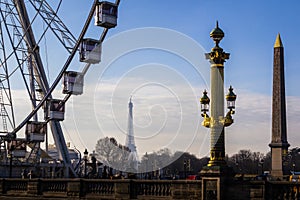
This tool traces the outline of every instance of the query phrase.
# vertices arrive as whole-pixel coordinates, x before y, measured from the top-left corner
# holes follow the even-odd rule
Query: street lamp
[[[88,153],[87,149],[85,149],[84,154],[84,177],[87,177],[87,165],[88,157]]]
[[[239,167],[239,162],[237,161],[236,160],[235,164],[238,174],[240,172]]]
[[[292,164],[293,168],[293,174],[295,174],[295,165],[296,167],[295,163]]]
[[[233,123],[232,114],[236,113],[235,112],[235,105],[236,95],[233,91],[233,90],[232,86],[230,86],[228,94],[226,96],[227,103],[227,107],[229,110],[224,119],[224,122],[223,123],[225,127],[229,126]]]
[[[184,177],[186,180],[187,176],[187,163],[185,159],[183,164],[184,168]]]
[[[236,95],[233,91],[232,85],[231,87],[230,85],[229,92],[226,96],[227,104],[228,109],[233,113],[230,114],[234,114],[235,105]]]
[[[209,104],[210,100],[208,96],[207,97],[207,92],[208,91],[204,90],[203,95],[200,100],[201,106],[201,110],[203,113],[202,115],[203,117],[208,114],[205,113],[209,111]]]
[[[146,165],[145,172],[146,170],[145,179],[148,179],[148,162],[149,158],[147,153],[146,151],[145,157],[144,155],[146,161]]]
[[[261,171],[262,173],[260,174],[264,174],[264,159],[261,159],[260,161]]]
[[[208,96],[207,97],[207,92],[208,91],[204,90],[203,95],[200,99],[201,106],[201,110],[202,114],[201,115],[204,119],[202,123],[202,125],[208,128],[210,125],[210,119],[208,114],[206,113],[209,112],[209,106],[210,100]]]
[[[211,73],[211,83],[210,88],[211,100],[207,95],[206,89],[203,93],[203,97],[200,99],[202,116],[204,119],[202,125],[210,129],[211,135],[210,144],[211,142],[210,159],[207,167],[214,166],[226,166],[225,155],[225,131],[224,127],[230,126],[233,123],[232,114],[234,114],[236,96],[233,92],[233,89],[230,85],[229,92],[225,97],[227,101],[227,107],[229,110],[225,117],[224,114],[224,63],[229,57],[230,53],[225,53],[219,45],[224,36],[224,32],[220,29],[217,21],[216,27],[211,31],[210,36],[215,43],[215,47],[211,48],[211,52],[204,54],[211,64],[210,75]],[[207,113],[210,109],[210,116],[209,117]],[[209,110],[208,108],[210,104],[210,108]]]

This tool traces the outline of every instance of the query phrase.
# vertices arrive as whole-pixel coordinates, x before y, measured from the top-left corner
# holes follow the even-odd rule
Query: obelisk
[[[287,141],[287,137],[286,114],[285,90],[284,69],[284,50],[280,36],[278,33],[275,43],[274,48],[273,73],[273,88],[272,111],[272,139],[270,145],[272,158],[271,165],[271,175],[275,177],[279,177],[279,178],[283,176],[283,159],[286,155],[288,150],[289,144]]]

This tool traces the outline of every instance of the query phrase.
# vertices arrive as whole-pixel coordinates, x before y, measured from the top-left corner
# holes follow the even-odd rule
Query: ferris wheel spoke
[[[54,11],[46,1],[36,0],[31,0],[29,1],[43,19],[44,21],[51,30],[63,45],[69,53],[71,53],[76,43],[76,39],[71,32],[57,15],[58,10],[62,1],[63,0],[60,0],[59,4],[56,11]]]

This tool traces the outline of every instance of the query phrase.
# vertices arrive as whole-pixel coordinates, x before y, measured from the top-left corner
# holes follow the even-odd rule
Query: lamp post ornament
[[[211,140],[210,158],[208,166],[226,166],[225,157],[225,144],[224,127],[230,126],[233,122],[232,116],[235,111],[235,101],[237,96],[233,93],[233,89],[230,85],[229,92],[226,96],[227,103],[227,107],[229,110],[224,117],[224,63],[229,57],[230,53],[225,53],[219,45],[220,42],[224,36],[224,32],[220,29],[217,21],[216,27],[211,31],[210,36],[215,43],[215,47],[212,48],[210,53],[205,54],[206,59],[208,59],[211,64],[211,91],[210,89],[211,100],[208,96],[206,90],[204,90],[202,99],[200,98],[202,116],[204,119],[202,125],[211,129]],[[208,115],[209,109],[209,103],[210,105],[210,116]]]

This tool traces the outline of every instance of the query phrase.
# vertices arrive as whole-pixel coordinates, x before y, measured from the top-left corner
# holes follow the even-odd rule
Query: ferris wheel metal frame
[[[77,175],[71,162],[68,149],[59,120],[49,118],[43,122],[39,122],[38,116],[37,112],[43,108],[46,113],[48,109],[45,105],[53,100],[52,95],[53,92],[63,77],[79,48],[89,27],[97,8],[101,2],[94,0],[87,18],[78,38],[76,39],[72,33],[62,21],[57,14],[59,8],[62,0],[58,2],[57,10],[53,10],[46,0],[28,0],[27,4],[29,3],[36,12],[31,21],[24,0],[0,0],[0,62],[0,120],[2,124],[2,130],[0,130],[0,151],[2,163],[7,167],[9,158],[12,163],[12,152],[18,148],[24,148],[24,144],[32,149],[29,155],[20,161],[26,163],[34,167],[38,165],[41,166],[40,157],[48,158],[47,152],[42,150],[40,145],[43,139],[38,137],[34,140],[18,138],[18,134],[23,127],[37,127],[41,130],[46,131],[48,122],[64,171],[64,177],[76,177]],[[67,59],[51,86],[49,85],[39,50],[39,43],[49,29],[53,33],[69,54]],[[17,71],[20,71],[26,90],[29,95],[32,111],[17,125],[15,119],[13,100],[11,89],[10,77]],[[46,25],[45,29],[38,40],[36,40],[32,24],[36,17],[40,17]],[[63,100],[57,102],[57,109],[62,108],[73,93],[66,93]],[[97,41],[101,44],[104,40],[110,27],[104,27],[102,33]],[[78,73],[83,77],[93,63],[87,62],[82,71]],[[10,59],[14,59],[17,65],[12,68],[10,65]],[[10,43],[11,52],[6,52],[7,44]],[[114,4],[117,9],[121,0],[116,0]]]

